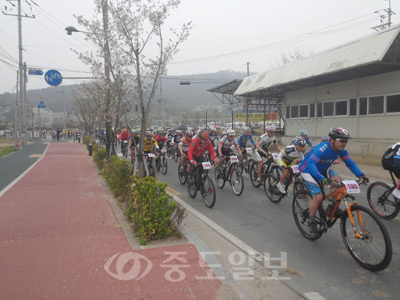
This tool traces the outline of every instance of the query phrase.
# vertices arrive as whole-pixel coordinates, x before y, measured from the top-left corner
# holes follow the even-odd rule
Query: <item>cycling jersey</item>
[[[176,134],[173,139],[173,140],[177,145],[179,143],[182,137],[182,135],[180,134]]]
[[[182,146],[182,151],[187,152],[192,141],[193,140],[189,141],[187,137],[183,137],[185,138],[182,138],[179,144],[178,145],[178,146]]]
[[[253,145],[255,146],[256,144],[253,139],[251,134],[245,135],[246,134],[241,134],[238,139],[237,142],[240,147],[245,148],[247,144],[248,141],[250,140]]]
[[[259,138],[258,142],[260,142],[260,146],[264,151],[268,152],[268,149],[272,143],[277,143],[276,137],[275,136],[269,137],[267,133],[265,133]]]
[[[222,150],[228,150],[232,149],[232,148],[237,146],[237,142],[236,139],[232,139],[230,142],[227,135],[220,140],[219,144],[222,145]]]
[[[120,133],[119,138],[119,140],[129,140],[130,136],[130,134],[125,130],[124,130]]]
[[[147,152],[152,151],[152,146],[158,147],[157,141],[152,137],[151,138],[149,137],[145,137],[144,140],[144,144],[143,151]]]
[[[387,149],[383,155],[382,160],[382,165],[384,169],[390,171],[394,173],[396,177],[400,179],[400,142],[393,145],[388,149]]]
[[[209,141],[208,139],[206,144],[202,144],[200,140],[200,136],[199,138],[193,139],[193,140],[189,147],[188,152],[188,156],[189,160],[193,160],[194,158],[198,158],[200,157],[208,150],[213,160],[217,159],[216,158],[214,150],[212,144],[210,140]]]
[[[345,163],[348,168],[358,177],[364,175],[358,167],[350,157],[347,150],[340,151],[334,150],[330,142],[324,142],[315,146],[313,150],[308,153],[304,160],[300,163],[299,168],[302,173],[309,173],[315,178],[320,181],[324,179],[324,175],[328,169],[336,159],[340,157]]]
[[[218,146],[219,139],[218,135],[214,135],[216,136],[209,134],[209,138],[211,141],[214,147],[216,146],[216,142],[217,144]]]
[[[294,160],[299,158],[301,160],[305,159],[304,158],[304,152],[302,151],[300,152],[296,150],[296,146],[292,145],[289,145],[283,150],[278,154],[277,162],[279,166],[282,166],[287,167],[292,165]]]
[[[163,137],[159,135],[158,134],[155,138],[155,140],[156,140],[159,147],[162,148],[167,141],[168,143],[168,138],[164,136],[165,137]]]

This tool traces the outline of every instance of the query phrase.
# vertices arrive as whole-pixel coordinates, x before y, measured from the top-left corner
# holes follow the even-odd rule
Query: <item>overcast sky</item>
[[[281,57],[281,52],[285,53],[297,47],[307,54],[314,53],[340,45],[375,32],[370,28],[380,24],[380,16],[389,5],[388,0],[284,0],[280,1],[262,0],[182,0],[180,7],[171,16],[168,25],[178,28],[184,22],[192,21],[194,25],[188,40],[180,46],[180,50],[168,67],[168,75],[182,75],[217,72],[221,70],[247,71],[247,61],[251,71],[257,73],[265,71],[277,64]],[[32,0],[22,0],[23,11],[29,15],[35,14],[35,18],[23,18],[23,58],[29,67],[41,68],[45,72],[50,69],[58,69],[64,77],[91,77],[88,67],[81,63],[71,48],[81,52],[95,48],[84,40],[82,34],[76,33],[71,36],[66,35],[65,27],[71,25],[79,28],[74,15],[85,15],[89,20],[94,13],[94,4],[92,0],[33,0],[38,6],[28,5]],[[17,18],[0,13],[0,93],[15,92],[18,64],[18,31]],[[42,76],[29,76],[28,89],[45,88],[49,87]],[[391,0],[392,10],[397,14],[392,17],[393,26],[400,23],[400,1]],[[8,1],[0,0],[1,11],[13,14],[17,13],[16,7],[12,7]],[[83,81],[66,79],[62,84],[75,84]]]

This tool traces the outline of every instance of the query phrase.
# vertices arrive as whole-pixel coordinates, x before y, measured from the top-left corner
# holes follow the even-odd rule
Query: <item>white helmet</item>
[[[251,132],[251,131],[250,127],[246,127],[248,126],[244,127],[244,132]]]
[[[228,136],[235,136],[235,131],[232,129],[228,129],[230,130],[226,130],[228,131],[226,132]]]
[[[271,125],[266,127],[266,131],[273,132],[275,132],[276,128],[275,125]]]

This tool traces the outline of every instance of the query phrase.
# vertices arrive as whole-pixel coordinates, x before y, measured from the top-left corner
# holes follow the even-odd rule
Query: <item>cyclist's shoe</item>
[[[259,176],[255,181],[256,183],[260,183],[261,182],[261,178]]]
[[[315,237],[316,235],[317,237],[319,233],[318,230],[317,223],[315,222],[316,221],[312,222],[311,223],[309,219],[308,223],[310,234]]]
[[[278,184],[277,182],[277,187],[282,194],[286,194],[286,192],[284,186],[279,182]]]
[[[392,194],[395,198],[400,199],[400,190],[396,188],[395,188],[392,193]]]

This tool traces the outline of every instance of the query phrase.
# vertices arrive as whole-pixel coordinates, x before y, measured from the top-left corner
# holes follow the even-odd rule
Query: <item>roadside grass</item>
[[[14,144],[13,139],[9,138],[0,138],[0,159],[5,156],[12,153],[18,149],[14,147]]]

